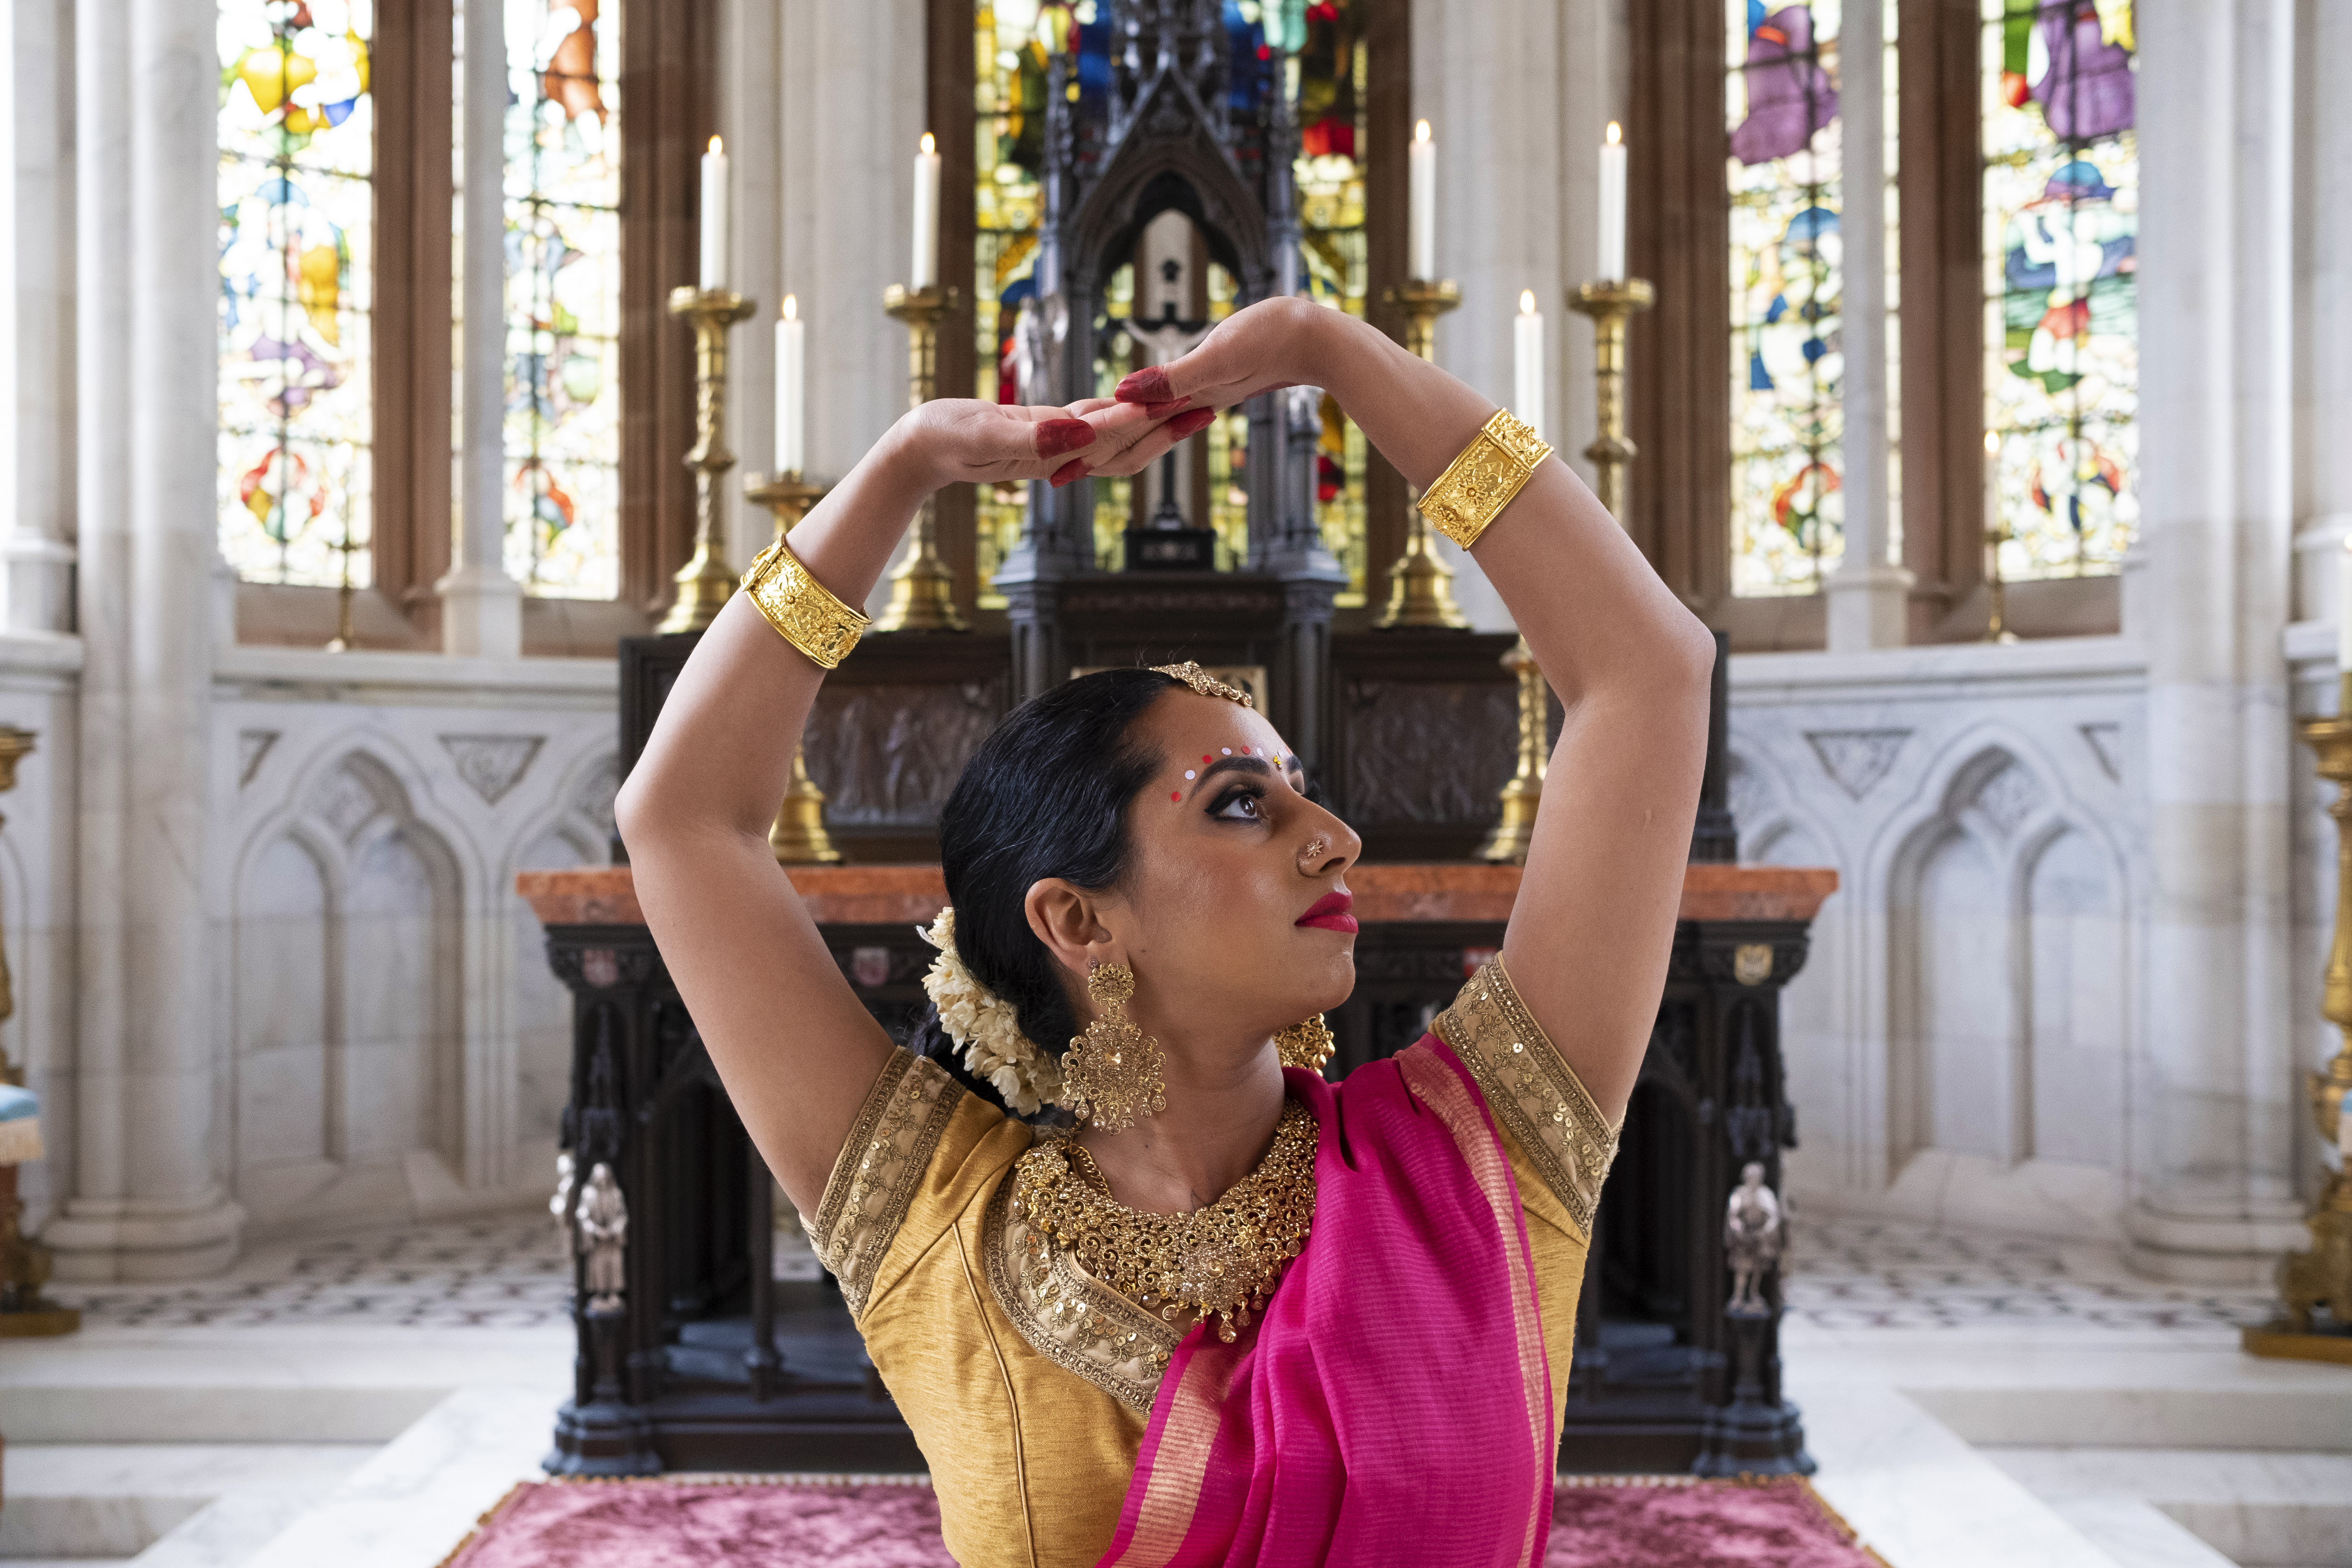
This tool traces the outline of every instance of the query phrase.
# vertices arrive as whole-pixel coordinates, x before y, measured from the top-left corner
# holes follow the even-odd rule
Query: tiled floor
[[[219,1279],[184,1285],[52,1286],[51,1296],[82,1310],[86,1326],[149,1329],[341,1324],[445,1328],[523,1328],[566,1322],[572,1274],[562,1237],[550,1218],[509,1216],[402,1226],[372,1234],[331,1236],[262,1244]]]
[[[2089,1330],[2208,1329],[2225,1333],[2269,1320],[2275,1309],[2268,1291],[2168,1285],[2134,1276],[2111,1245],[1933,1229],[1885,1220],[1829,1216],[1794,1223],[1783,1286],[1791,1316],[1825,1330],[1974,1328],[1991,1325],[2074,1325]]]
[[[52,1295],[82,1309],[89,1324],[132,1328],[225,1327],[349,1323],[446,1328],[541,1326],[565,1321],[572,1274],[562,1237],[551,1221],[532,1215],[411,1226],[369,1235],[333,1236],[265,1244],[222,1279],[182,1286],[53,1287]],[[2228,1332],[2272,1315],[2267,1292],[2163,1285],[2130,1275],[2111,1246],[1929,1228],[1885,1220],[1830,1216],[1794,1223],[1784,1289],[1792,1316],[1827,1330],[1964,1328],[1995,1324],[2065,1324],[2121,1330],[2202,1328]]]

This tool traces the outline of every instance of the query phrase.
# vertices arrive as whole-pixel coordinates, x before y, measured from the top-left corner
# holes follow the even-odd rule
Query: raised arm
[[[728,601],[681,671],[614,806],[640,902],[657,945],[746,1128],[794,1204],[814,1212],[842,1142],[891,1045],[839,973],[805,908],[772,857],[766,836],[789,782],[791,758],[825,672],[778,634],[742,594]],[[925,495],[947,482],[1043,479],[1078,461],[1102,462],[1123,453],[1145,460],[1203,423],[1096,401],[1068,409],[1013,407],[943,399],[909,413],[792,531],[788,542],[812,576],[849,606],[863,605]]]
[[[1503,956],[1519,994],[1606,1115],[1621,1117],[1638,1070],[1662,992],[1704,761],[1712,637],[1676,599],[1586,486],[1558,458],[1546,458],[1511,504],[1475,542],[1471,552],[1504,599],[1565,710]],[[1429,488],[1496,410],[1489,400],[1362,322],[1300,301],[1278,299],[1234,314],[1183,360],[1129,378],[1118,393],[1162,416],[1181,409],[1227,406],[1269,386],[1308,383],[1325,387],[1416,491]]]

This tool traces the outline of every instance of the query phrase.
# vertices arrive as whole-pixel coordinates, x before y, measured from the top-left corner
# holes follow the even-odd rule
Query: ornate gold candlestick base
[[[2298,731],[2316,755],[2318,775],[2338,785],[2337,796],[2328,808],[2338,833],[2336,910],[2332,944],[2325,973],[2321,1015],[2345,1036],[2327,1069],[2309,1075],[2307,1091],[2318,1133],[2339,1151],[2339,1162],[2305,1215],[2313,1247],[2281,1258],[2276,1276],[2284,1309],[2282,1321],[2242,1331],[2242,1347],[2252,1355],[2352,1363],[2352,1166],[2343,1156],[2352,1152],[2352,1128],[2346,1125],[2346,1101],[2352,1094],[2352,671],[2341,676],[2337,715],[2301,721]],[[2315,1332],[2314,1310],[2325,1303],[2336,1331]]]
[[[954,602],[954,574],[937,552],[935,501],[926,496],[914,523],[912,546],[905,561],[891,574],[892,595],[889,605],[871,627],[872,632],[969,630]],[[885,312],[907,325],[909,348],[909,407],[919,407],[936,395],[936,347],[939,319],[955,308],[959,291],[935,286],[914,291],[895,284],[885,289]]]
[[[683,459],[696,475],[697,522],[694,553],[675,577],[677,595],[656,630],[665,634],[702,630],[709,625],[736,586],[736,577],[725,561],[725,544],[719,530],[720,478],[736,462],[726,437],[728,329],[754,312],[754,302],[727,289],[706,290],[682,286],[672,290],[667,305],[671,314],[690,319],[697,337],[698,441]]]
[[[803,742],[795,742],[791,781],[768,836],[772,851],[779,864],[833,864],[843,859],[842,852],[832,843],[823,819],[826,795],[815,785],[807,772]],[[744,493],[749,500],[770,509],[775,518],[775,536],[781,540],[825,492],[822,488],[806,484],[798,471],[778,475],[747,474]]]
[[[1431,530],[1417,508],[1418,493],[1409,489],[1404,550],[1390,570],[1391,593],[1387,608],[1376,625],[1378,629],[1415,628],[1466,629],[1469,623],[1452,596],[1453,572],[1433,551]],[[1418,356],[1433,363],[1437,317],[1459,306],[1459,288],[1451,279],[1440,281],[1415,280],[1388,293],[1388,301],[1403,305],[1408,316],[1407,348]]]
[[[1598,437],[1582,454],[1595,464],[1595,492],[1608,512],[1624,525],[1626,469],[1638,450],[1626,433],[1625,378],[1627,360],[1627,324],[1631,314],[1654,303],[1654,290],[1647,280],[1630,279],[1622,280],[1586,282],[1568,295],[1569,308],[1593,320],[1595,338]]]
[[[1488,862],[1525,864],[1548,767],[1547,740],[1549,700],[1549,686],[1523,637],[1501,661],[1518,677],[1518,752],[1515,773],[1501,792],[1502,815],[1493,833],[1475,853],[1475,858]]]

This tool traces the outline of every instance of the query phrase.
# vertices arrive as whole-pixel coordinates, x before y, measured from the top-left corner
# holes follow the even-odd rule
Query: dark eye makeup
[[[1263,820],[1263,802],[1265,792],[1262,785],[1252,784],[1236,784],[1220,792],[1210,809],[1211,817],[1223,820],[1254,822]],[[1235,807],[1246,807],[1237,811]]]

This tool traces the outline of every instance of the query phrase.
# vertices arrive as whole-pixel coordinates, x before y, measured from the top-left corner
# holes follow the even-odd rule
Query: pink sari
[[[1307,1072],[1287,1071],[1290,1092],[1318,1119],[1318,1204],[1312,1236],[1259,1321],[1229,1345],[1196,1328],[1177,1349],[1163,1376],[1114,1542],[1099,1568],[1286,1568],[1329,1562],[1370,1568],[1527,1568],[1542,1561],[1551,1511],[1554,1466],[1549,1379],[1529,1252],[1514,1176],[1471,1075],[1434,1034],[1396,1057],[1356,1070],[1337,1090]]]

